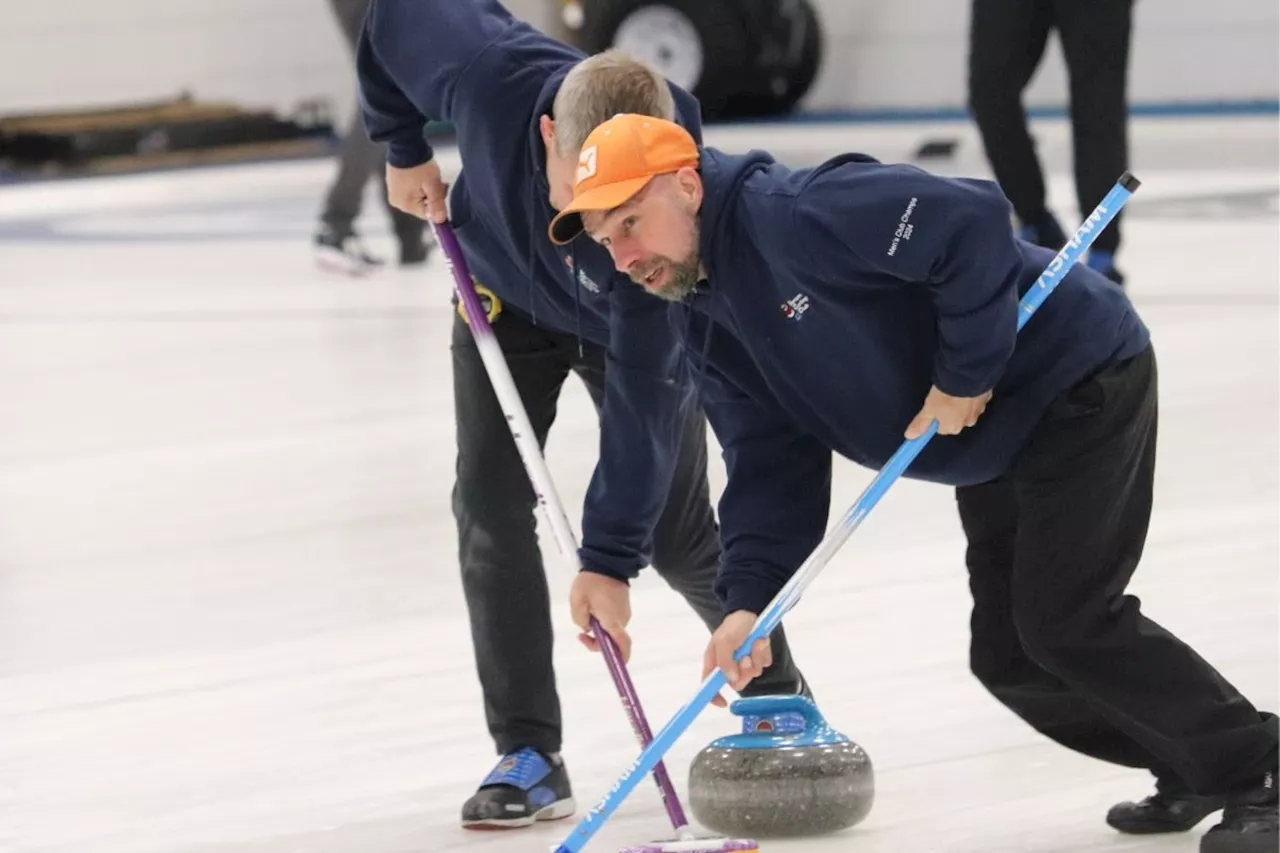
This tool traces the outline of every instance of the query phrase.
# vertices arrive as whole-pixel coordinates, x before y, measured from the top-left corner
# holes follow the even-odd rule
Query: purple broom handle
[[[451,227],[444,223],[433,223],[435,234],[443,250],[472,333],[535,491],[536,497],[551,527],[560,550],[575,572],[579,570],[577,563],[577,543],[556,492],[525,410],[475,287],[459,244]],[[634,686],[616,643],[592,616],[589,625],[599,645],[620,699],[642,748],[652,742],[652,733]],[[678,831],[689,825],[664,764],[660,762],[654,766],[653,775],[674,828]]]

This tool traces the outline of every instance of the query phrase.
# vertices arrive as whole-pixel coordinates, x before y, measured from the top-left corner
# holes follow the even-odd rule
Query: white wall
[[[187,88],[199,99],[231,98],[239,102],[285,108],[308,96],[351,92],[341,36],[322,0],[42,0],[5,3],[0,24],[0,113],[97,105],[170,97]]]
[[[188,88],[200,99],[226,99],[288,111],[301,99],[330,97],[344,119],[355,97],[349,57],[325,0],[11,0],[0,11],[0,113],[99,105],[166,97]],[[827,61],[807,104],[816,108],[958,107],[963,104],[968,0],[818,0],[828,36]],[[1131,75],[1134,101],[1276,99],[1278,95],[1277,29],[1280,25],[1280,8],[1275,0],[1137,0],[1137,30]],[[1029,93],[1032,104],[1064,103],[1064,74],[1055,46]],[[551,27],[555,0],[510,0],[510,8],[540,26]]]
[[[0,5],[0,114],[113,104],[172,97],[185,89],[201,100],[230,99],[245,105],[271,107],[286,113],[305,98],[329,97],[344,118],[354,106],[353,61],[326,0],[8,0]],[[506,4],[519,16],[540,26],[549,25],[552,8],[543,0],[512,0]]]

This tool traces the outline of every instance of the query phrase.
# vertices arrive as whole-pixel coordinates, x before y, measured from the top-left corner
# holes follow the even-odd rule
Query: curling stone
[[[707,828],[724,834],[768,838],[812,836],[836,832],[856,825],[868,815],[874,800],[874,776],[871,760],[863,748],[830,727],[812,701],[802,696],[762,696],[736,700],[729,710],[743,718],[742,733],[717,739],[698,754],[690,768],[689,785],[691,810],[698,821]]]

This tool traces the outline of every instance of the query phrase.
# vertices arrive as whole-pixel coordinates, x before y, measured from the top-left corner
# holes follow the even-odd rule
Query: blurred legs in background
[[[1042,60],[1050,31],[1058,31],[1069,76],[1075,186],[1081,216],[1093,210],[1128,166],[1127,72],[1131,45],[1132,0],[973,0],[969,43],[968,101],[995,177],[1014,208],[1023,239],[1057,250],[1067,241],[1062,228],[1048,208],[1042,167],[1028,129],[1022,94]],[[1124,279],[1113,261],[1119,246],[1121,214],[1097,238],[1085,262],[1121,285]]]
[[[364,274],[380,266],[382,261],[368,253],[356,234],[354,223],[360,212],[366,185],[376,174],[381,188],[381,197],[386,205],[385,174],[385,147],[370,140],[356,109],[339,149],[338,170],[326,196],[314,242],[317,262],[324,268],[350,274]],[[426,261],[431,246],[425,221],[395,209],[386,204],[399,246],[401,265],[421,264]],[[329,0],[353,56],[370,0]]]

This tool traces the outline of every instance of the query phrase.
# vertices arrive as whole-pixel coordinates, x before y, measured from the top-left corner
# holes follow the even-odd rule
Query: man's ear
[[[703,197],[704,190],[700,174],[696,168],[687,166],[678,170],[676,174],[676,182],[680,196],[690,211],[696,211],[700,208]]]
[[[550,116],[543,114],[539,120],[539,127],[541,136],[545,146],[553,151],[555,143],[555,122]]]

